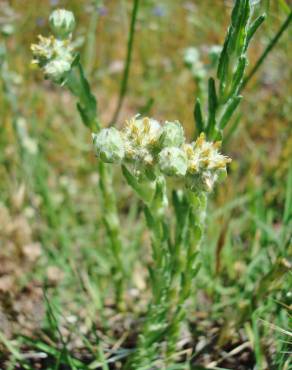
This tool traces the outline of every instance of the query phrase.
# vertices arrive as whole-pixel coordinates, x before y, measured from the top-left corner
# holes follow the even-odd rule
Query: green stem
[[[100,176],[100,189],[102,194],[103,208],[106,212],[103,219],[110,241],[111,248],[113,260],[113,264],[112,271],[115,282],[116,298],[117,304],[119,308],[123,309],[123,299],[124,281],[126,276],[126,272],[123,261],[122,256],[122,244],[120,236],[120,225],[119,221],[115,195],[112,182],[112,176],[109,167],[104,163],[101,160],[98,167]]]
[[[169,248],[169,240],[163,236],[165,227],[164,223],[159,215],[150,207],[145,206],[145,213],[147,225],[151,232],[151,237],[153,266],[149,269],[152,293],[152,298],[147,313],[147,317],[141,334],[139,340],[138,347],[134,355],[130,360],[128,368],[132,370],[145,370],[154,367],[156,361],[159,357],[160,345],[164,340],[170,341],[167,335],[169,326],[170,315],[170,301],[169,299],[171,287],[171,276],[170,267],[172,257]]]
[[[274,37],[267,46],[263,53],[262,54],[242,83],[240,91],[242,91],[261,66],[264,61],[275,46],[284,32],[288,27],[292,19],[292,10]]]
[[[129,75],[132,58],[133,45],[134,39],[135,29],[137,17],[138,12],[139,0],[134,0],[132,13],[131,18],[131,22],[128,40],[127,51],[126,61],[122,79],[121,83],[119,96],[117,105],[116,109],[114,113],[110,124],[112,125],[115,124],[118,119],[127,90],[128,85]]]

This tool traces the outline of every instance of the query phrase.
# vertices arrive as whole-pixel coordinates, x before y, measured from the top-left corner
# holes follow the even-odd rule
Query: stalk
[[[117,106],[115,110],[110,124],[113,125],[117,122],[123,103],[125,97],[127,92],[128,84],[130,69],[132,58],[133,45],[134,41],[135,29],[137,19],[139,4],[139,0],[133,0],[133,8],[131,18],[131,22],[128,40],[127,48],[127,52],[125,65],[120,87],[120,91]]]
[[[272,40],[269,43],[262,54],[244,80],[241,87],[241,90],[243,90],[261,66],[269,54],[278,42],[281,37],[285,31],[288,27],[292,19],[292,11],[291,11]]]

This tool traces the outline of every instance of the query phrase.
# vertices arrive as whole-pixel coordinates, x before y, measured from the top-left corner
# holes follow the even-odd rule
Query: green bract
[[[70,71],[71,67],[71,64],[63,60],[53,60],[45,65],[44,70],[45,77],[55,82],[59,82],[64,76],[66,72]]]
[[[166,122],[162,128],[162,132],[159,141],[162,147],[179,147],[183,144],[185,140],[184,131],[182,126],[178,121],[172,122],[170,122],[166,121]]]
[[[69,36],[73,31],[75,27],[75,18],[73,13],[69,11],[62,9],[58,9],[54,11],[50,14],[49,20],[50,26],[52,31],[56,37],[61,38],[61,39],[68,38]]]
[[[174,147],[167,147],[169,148],[165,148],[160,152],[159,157],[159,167],[162,173],[163,173],[168,176],[183,176],[186,174],[187,168],[187,159],[186,155],[182,149]]]
[[[95,147],[97,155],[103,162],[110,163],[120,163],[123,159],[125,154],[124,143],[119,131],[114,128],[106,128],[101,130],[98,134],[93,134],[93,140]]]

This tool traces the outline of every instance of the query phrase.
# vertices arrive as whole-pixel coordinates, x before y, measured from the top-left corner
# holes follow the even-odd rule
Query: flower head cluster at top
[[[47,78],[57,83],[63,82],[62,81],[68,71],[70,71],[74,56],[74,49],[71,40],[71,35],[75,27],[75,19],[73,13],[69,11],[61,9],[59,9],[52,12],[49,19],[51,29],[54,35],[48,37],[38,36],[39,40],[38,44],[32,44],[31,48],[33,55],[33,64],[37,64],[43,70],[46,77]]]
[[[181,179],[186,186],[193,191],[201,190],[204,191],[211,191],[215,182],[221,178],[226,174],[226,165],[232,160],[219,152],[220,142],[209,142],[205,140],[205,135],[202,133],[196,141],[188,144],[185,141],[184,129],[178,121],[172,122],[166,121],[163,126],[156,120],[149,118],[140,118],[136,116],[128,121],[122,130],[118,130],[112,127],[103,129],[97,134],[93,134],[93,139],[97,155],[101,160],[107,163],[111,163],[124,164],[130,167],[131,172],[140,180],[153,180],[160,175]]]

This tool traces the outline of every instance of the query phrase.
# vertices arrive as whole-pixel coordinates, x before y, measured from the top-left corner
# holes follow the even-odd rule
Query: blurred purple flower
[[[100,8],[99,6],[97,10],[100,16],[104,16],[108,14],[108,10],[105,6],[101,6]]]
[[[39,27],[44,27],[46,23],[46,19],[43,17],[37,17],[36,21],[36,25]]]
[[[59,0],[50,0],[50,5],[53,6],[57,6],[59,4]]]
[[[154,16],[161,17],[162,17],[166,15],[166,12],[165,7],[161,6],[162,5],[158,5],[154,7],[152,11]]]

